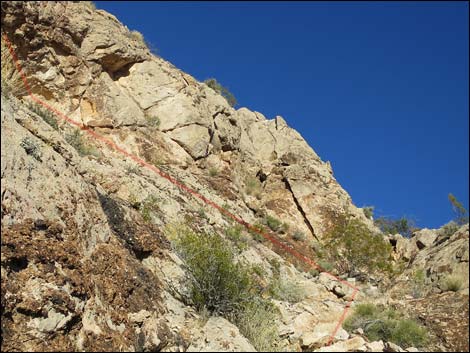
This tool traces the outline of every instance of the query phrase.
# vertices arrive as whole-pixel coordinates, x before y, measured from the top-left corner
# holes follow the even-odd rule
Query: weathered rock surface
[[[253,347],[233,324],[224,319],[211,317],[202,327],[200,314],[185,302],[184,266],[163,234],[168,224],[189,222],[199,230],[221,232],[233,223],[218,210],[203,204],[186,191],[91,136],[88,132],[102,136],[249,223],[263,222],[266,213],[289,225],[288,229],[276,235],[280,241],[292,241],[292,235],[299,230],[306,238],[292,243],[294,248],[311,257],[311,241],[321,239],[330,222],[329,212],[348,212],[374,227],[334,178],[330,162],[323,162],[297,131],[289,127],[283,116],[271,119],[242,107],[236,110],[219,94],[161,58],[151,54],[141,39],[110,14],[93,8],[88,2],[11,2],[2,2],[2,29],[10,39],[36,96],[85,127],[80,136],[73,135],[77,129],[56,115],[51,118],[59,124],[55,129],[29,97],[1,96],[1,187],[2,247],[1,266],[2,350],[141,351],[255,351]],[[368,350],[364,339],[338,329],[332,346],[320,348],[328,341],[353,291],[323,273],[315,278],[295,267],[296,259],[281,249],[256,241],[245,231],[248,247],[239,256],[240,260],[263,268],[267,282],[278,272],[279,280],[299,287],[302,294],[298,300],[271,300],[280,311],[279,336],[281,349]],[[397,256],[424,267],[429,281],[437,284],[445,274],[462,274],[468,267],[468,227],[444,239],[432,230],[418,234],[411,240],[396,238]],[[468,277],[459,295],[468,293]],[[439,325],[435,327],[445,335],[454,336]],[[371,286],[369,290],[379,297],[378,288]],[[459,315],[459,328],[466,327]],[[415,308],[426,307],[424,301]]]

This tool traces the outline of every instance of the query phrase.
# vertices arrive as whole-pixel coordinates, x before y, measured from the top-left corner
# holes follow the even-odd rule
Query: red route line
[[[295,250],[292,245],[283,243],[277,239],[245,221],[189,187],[175,179],[168,174],[153,165],[148,163],[134,154],[128,152],[111,140],[99,134],[80,123],[77,122],[66,115],[35,96],[32,92],[26,76],[23,71],[14,51],[12,44],[5,33],[3,37],[7,45],[10,53],[15,63],[16,68],[19,73],[27,91],[32,100],[33,100],[69,123],[83,130],[96,139],[101,141],[123,154],[142,166],[153,171],[173,184],[197,198],[201,200],[206,204],[211,206],[245,227],[249,230],[253,231],[262,236],[278,247],[281,248],[312,267],[321,271],[353,290],[351,298],[348,302],[334,330],[329,339],[327,346],[332,343],[336,334],[341,326],[352,303],[359,289],[348,282],[325,270],[309,258]]]

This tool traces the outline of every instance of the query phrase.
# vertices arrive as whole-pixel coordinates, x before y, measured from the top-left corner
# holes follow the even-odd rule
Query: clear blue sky
[[[213,76],[231,90],[241,106],[261,112],[270,119],[281,114],[290,125],[299,131],[324,161],[331,161],[336,178],[351,196],[357,206],[375,205],[377,215],[413,217],[419,226],[438,227],[454,217],[447,196],[450,191],[468,208],[469,190],[469,73],[468,2],[211,2],[201,3],[179,2],[97,2],[96,6],[110,12],[131,29],[140,31],[158,50],[158,54],[200,81]]]

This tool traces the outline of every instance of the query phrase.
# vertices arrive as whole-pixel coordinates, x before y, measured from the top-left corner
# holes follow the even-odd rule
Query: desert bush
[[[424,269],[420,269],[415,270],[412,275],[412,294],[414,298],[419,298],[423,296],[423,292],[425,288],[425,283],[426,277]]]
[[[14,60],[3,37],[3,33],[2,32],[1,45],[1,90],[3,94],[7,97],[11,95],[19,98],[28,95],[28,93],[26,89],[21,76],[17,68]]]
[[[261,192],[262,186],[260,181],[255,177],[250,176],[246,179],[245,184],[245,190],[247,195],[252,195],[258,198],[262,197],[261,196]]]
[[[441,289],[444,291],[451,291],[456,292],[460,290],[462,288],[463,284],[463,280],[460,276],[454,275],[449,275],[442,280]]]
[[[373,218],[373,214],[375,207],[373,206],[366,206],[362,208],[364,214],[367,218],[372,220]]]
[[[223,96],[229,104],[230,106],[234,107],[237,103],[237,101],[233,94],[225,87],[220,84],[215,78],[210,78],[204,81],[204,83],[209,87],[219,94]]]
[[[272,216],[267,215],[265,219],[265,224],[273,231],[279,231],[281,228],[282,222],[276,218]]]
[[[448,198],[452,206],[452,208],[456,215],[455,221],[458,225],[462,225],[468,223],[469,223],[469,217],[468,212],[464,207],[456,198],[453,194],[449,193]]]
[[[305,233],[304,233],[301,231],[298,230],[294,232],[292,238],[296,241],[305,241],[306,239]]]
[[[209,170],[209,175],[212,177],[214,177],[218,175],[219,173],[218,169],[214,167],[210,167]]]
[[[159,120],[158,116],[154,116],[152,115],[147,117],[147,121],[148,121],[150,126],[157,128],[160,126],[160,118]]]
[[[29,109],[40,117],[49,125],[53,128],[53,129],[58,130],[58,124],[56,118],[55,118],[53,113],[47,109],[43,107],[38,104],[30,102],[29,105]]]
[[[452,235],[459,229],[459,225],[455,221],[451,221],[441,227],[438,231],[439,235],[446,237],[450,237]]]
[[[393,271],[392,260],[392,246],[379,234],[374,234],[365,224],[349,215],[345,214],[340,214],[335,216],[333,223],[333,227],[326,233],[324,243],[324,251],[321,255],[326,261],[331,262],[339,273],[345,273],[352,277],[363,274],[369,274],[377,272],[390,273]]]
[[[225,234],[227,238],[234,242],[236,246],[240,251],[245,251],[248,247],[248,242],[249,238],[243,233],[243,227],[240,225],[234,225],[236,226],[226,228],[225,230]]]
[[[278,318],[278,309],[267,300],[262,298],[254,280],[257,270],[236,261],[233,249],[223,238],[216,234],[198,233],[185,226],[180,226],[168,229],[167,234],[184,264],[188,291],[185,295],[188,302],[192,304],[201,312],[208,312],[212,314],[221,315],[231,321],[239,328],[241,333],[251,342],[258,351],[273,351],[278,338],[277,326],[272,324]],[[229,229],[228,234],[240,234],[236,228]]]
[[[257,297],[243,306],[242,310],[238,313],[233,321],[235,322],[240,331],[253,345],[258,352],[277,351],[276,346],[279,335],[276,324],[274,324],[279,315],[279,311],[273,304],[266,300],[259,297]]]
[[[374,220],[374,224],[385,234],[400,234],[405,237],[410,238],[413,232],[417,230],[416,226],[414,221],[409,219],[405,217],[398,219],[393,219],[386,217],[380,217]]]
[[[135,30],[132,30],[129,35],[131,38],[139,42],[139,43],[144,45],[147,46],[143,35],[139,31]]]
[[[365,335],[371,341],[376,341],[380,340],[392,342],[406,348],[411,346],[420,347],[427,341],[427,333],[426,329],[413,320],[405,318],[403,314],[391,309],[387,310],[382,307],[378,307],[372,304],[360,304],[355,307],[353,314],[346,319],[343,326],[347,331],[352,332],[358,328],[363,329]]]
[[[74,132],[65,136],[66,141],[73,147],[74,147],[81,156],[90,155],[92,155],[96,157],[100,157],[102,155],[101,154],[95,147],[87,145],[84,141],[82,134],[79,130],[74,130]]]
[[[241,310],[242,306],[249,298],[251,280],[248,268],[239,263],[235,263],[233,250],[224,241],[219,235],[203,233],[199,234],[185,227],[180,229],[178,237],[174,239],[175,248],[182,259],[188,277],[190,302],[199,310],[205,308],[213,314],[226,314]]]
[[[159,208],[159,204],[161,200],[157,197],[153,195],[149,195],[140,203],[139,210],[145,222],[150,223],[152,220],[152,214]]]

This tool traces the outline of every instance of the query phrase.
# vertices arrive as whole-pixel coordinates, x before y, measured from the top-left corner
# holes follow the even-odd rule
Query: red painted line
[[[86,132],[97,140],[101,141],[109,146],[142,166],[154,172],[188,193],[201,200],[206,204],[211,206],[243,226],[248,229],[262,236],[276,246],[284,250],[312,267],[325,273],[337,281],[354,290],[353,293],[344,310],[341,317],[328,341],[327,346],[332,343],[337,332],[341,326],[352,303],[359,289],[348,282],[325,270],[309,258],[295,250],[293,246],[280,241],[271,235],[250,224],[204,196],[180,182],[158,168],[135,155],[128,152],[110,139],[99,134],[80,123],[70,118],[66,115],[35,96],[32,92],[26,76],[23,71],[14,51],[13,47],[6,34],[4,34],[3,38],[7,44],[10,53],[15,63],[16,68],[21,76],[23,82],[28,93],[32,100],[41,105],[62,119]]]

